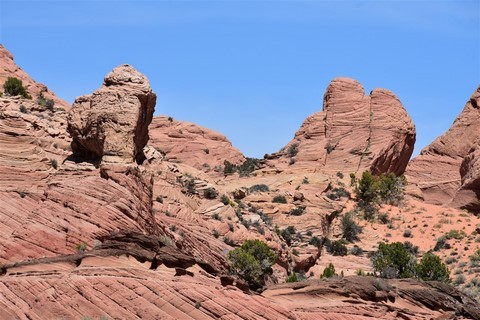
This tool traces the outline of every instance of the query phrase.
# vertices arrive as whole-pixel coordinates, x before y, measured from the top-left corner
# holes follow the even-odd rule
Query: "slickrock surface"
[[[149,128],[150,132],[150,140],[149,144],[162,151],[165,155],[165,159],[171,162],[176,162],[183,163],[205,172],[212,172],[217,166],[223,166],[225,160],[235,164],[240,164],[244,162],[245,158],[239,150],[232,146],[231,142],[224,136],[212,130],[197,125],[192,123],[184,122],[162,116],[154,118]]]
[[[64,100],[59,98],[51,91],[50,91],[46,85],[39,83],[35,81],[23,70],[15,63],[13,55],[2,45],[0,43],[0,92],[3,92],[3,85],[8,77],[14,77],[21,80],[28,93],[31,95],[34,101],[41,92],[46,99],[53,99],[55,103],[55,108],[62,108],[66,110],[70,109],[69,103]]]
[[[383,89],[374,89],[367,97],[362,86],[358,81],[347,78],[336,78],[329,85],[324,96],[323,111],[314,114],[307,118],[295,135],[294,139],[278,153],[269,157],[274,158],[280,156],[280,164],[304,168],[314,168],[334,172],[340,171],[345,173],[361,171],[368,169],[377,174],[387,172],[393,172],[398,175],[403,173],[413,151],[415,139],[415,128],[409,116],[398,98],[390,91]],[[294,152],[295,146],[298,152]]]
[[[422,192],[425,201],[437,204],[450,204],[456,207],[461,207],[479,211],[480,207],[478,200],[479,189],[477,181],[480,177],[478,169],[478,154],[477,147],[480,142],[480,109],[480,87],[478,87],[448,131],[434,141],[409,163],[406,174],[409,182],[418,186]]]
[[[72,149],[75,155],[86,158],[98,158],[105,162],[130,162],[143,159],[143,150],[148,140],[148,126],[152,119],[156,101],[156,96],[150,87],[148,79],[129,65],[123,65],[116,68],[106,76],[102,87],[92,94],[83,96],[76,99],[68,118],[68,131],[73,138]]]

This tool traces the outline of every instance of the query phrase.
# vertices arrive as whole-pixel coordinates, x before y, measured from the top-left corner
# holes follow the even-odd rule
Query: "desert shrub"
[[[246,158],[246,160],[240,165],[236,168],[238,172],[241,177],[248,176],[255,170],[259,168],[260,168],[260,160],[255,158]]]
[[[267,185],[263,184],[258,184],[251,186],[249,189],[249,191],[253,193],[256,192],[267,192],[269,191],[269,187]]]
[[[406,184],[406,180],[405,180],[404,176],[397,177],[394,173],[389,173],[387,174],[381,174],[379,178],[378,185],[378,194],[381,202],[392,205],[398,205],[401,200],[403,200],[404,188]]]
[[[316,236],[314,236],[309,240],[309,244],[315,246],[315,247],[319,247],[322,243],[321,239]]]
[[[464,284],[465,282],[465,276],[462,274],[458,275],[457,275],[453,281],[453,284],[457,286],[461,284]]]
[[[21,106],[20,104],[19,111],[22,113],[28,113],[28,111],[26,107],[22,104]]]
[[[294,144],[290,145],[287,151],[287,152],[289,156],[289,157],[293,157],[297,155],[299,150],[298,149],[298,144],[296,143],[292,143]]]
[[[291,283],[300,281],[298,279],[297,273],[296,272],[292,272],[286,279],[286,283]]]
[[[300,216],[306,211],[302,208],[297,207],[297,208],[292,209],[289,213],[291,215],[296,216]]]
[[[195,180],[193,177],[186,181],[184,185],[189,193],[194,194],[196,193]]]
[[[480,248],[476,250],[470,257],[470,261],[473,262],[480,262]]]
[[[333,264],[331,262],[324,270],[321,276],[321,278],[330,278],[336,275],[335,269]]]
[[[224,243],[228,245],[233,246],[235,245],[235,243],[232,239],[227,236],[225,236],[223,240],[224,240]]]
[[[372,204],[377,202],[378,193],[377,195],[378,187],[378,183],[374,176],[368,171],[364,171],[361,178],[358,182],[356,189],[356,199],[357,203],[361,206],[365,204]]]
[[[345,178],[344,177],[344,174],[343,173],[339,171],[339,172],[336,173],[336,176],[341,179]]]
[[[353,218],[353,214],[350,212],[343,216],[341,222],[343,234],[343,238],[348,241],[351,242],[357,241],[359,240],[358,235],[362,232],[362,228],[355,222]]]
[[[389,224],[391,221],[387,213],[382,213],[378,214],[378,219],[380,223],[385,224]]]
[[[31,99],[31,97],[27,92],[21,80],[14,77],[8,77],[3,86],[4,90],[4,93],[9,95],[12,96],[20,96],[23,98],[27,99]]]
[[[287,202],[287,200],[285,196],[281,195],[278,195],[274,197],[272,201],[274,203],[281,203],[286,204]]]
[[[160,203],[163,203],[163,200],[162,195],[161,197],[160,195],[156,197],[156,201]]]
[[[214,229],[212,233],[215,238],[218,238],[219,236],[219,234],[218,230]]]
[[[268,247],[265,243],[259,240],[246,240],[241,247],[233,250],[228,253],[228,258],[230,262],[230,272],[239,276],[249,283],[250,286],[256,288],[261,287],[264,283],[266,276],[272,273],[271,266],[275,263],[277,258],[274,251]]]
[[[58,167],[58,163],[56,159],[51,159],[50,162],[51,166],[55,169],[59,168]]]
[[[284,229],[280,232],[280,236],[286,241],[288,245],[290,245],[292,240],[292,235],[295,235],[296,232],[295,227],[291,226],[288,226],[288,227]]]
[[[410,229],[406,229],[405,231],[404,229],[403,236],[403,237],[408,238],[409,238],[413,237],[412,232]]]
[[[342,239],[343,240],[326,241],[325,244],[327,251],[328,252],[335,256],[343,256],[347,255],[348,251],[348,249],[346,248],[344,240]]]
[[[304,177],[302,181],[302,184],[309,184],[309,180],[308,177]]]
[[[381,277],[388,278],[407,278],[415,276],[416,266],[415,258],[401,242],[396,242],[391,244],[379,243],[379,249],[372,255],[372,261],[375,271],[379,273]]]
[[[335,200],[340,199],[343,197],[350,198],[350,192],[349,192],[345,189],[342,187],[338,188],[333,188],[327,195],[328,198],[332,200]]]
[[[228,161],[229,160],[224,160],[224,167],[223,172],[225,176],[231,175],[235,173],[236,169],[236,166]]]
[[[423,255],[421,262],[417,266],[417,277],[423,280],[428,281],[435,281],[448,282],[450,281],[449,276],[449,271],[445,264],[441,261],[439,257],[434,254],[430,252],[428,252]]]
[[[446,244],[447,244],[447,240],[446,236],[440,236],[442,237],[438,238],[433,250],[436,251],[438,251],[444,248],[445,248]]]
[[[448,240],[453,239],[460,240],[466,237],[467,236],[465,232],[462,230],[451,230],[445,234],[446,239]]]
[[[362,249],[359,247],[355,245],[350,251],[350,253],[356,256],[360,256],[363,255],[363,249]]]
[[[230,202],[230,200],[228,196],[224,194],[223,194],[220,199],[220,200],[224,205],[228,205]]]
[[[335,148],[334,144],[333,146],[329,141],[325,146],[326,147],[324,147],[328,155],[329,154],[335,149]]]
[[[204,190],[203,192],[204,198],[209,199],[215,199],[218,195],[218,191],[213,188],[210,187],[205,189]]]
[[[415,256],[419,255],[418,254],[419,247],[414,245],[410,242],[408,241],[406,241],[403,243],[405,247],[409,252]]]

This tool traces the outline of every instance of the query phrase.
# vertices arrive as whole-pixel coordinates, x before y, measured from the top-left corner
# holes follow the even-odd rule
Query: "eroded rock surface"
[[[141,74],[129,65],[123,65],[116,68],[106,76],[102,87],[92,94],[83,96],[76,99],[68,118],[68,131],[73,138],[72,147],[74,154],[83,157],[100,159],[105,162],[130,162],[143,159],[143,150],[148,140],[148,126],[152,119],[156,101],[156,95],[152,90],[146,77]]]
[[[424,199],[428,202],[436,204],[449,204],[455,207],[466,208],[476,211],[480,210],[480,204],[478,200],[480,173],[478,159],[479,153],[478,146],[480,142],[480,109],[480,87],[478,87],[466,104],[463,110],[446,133],[439,137],[428,146],[422,150],[420,154],[409,163],[406,174],[409,182],[417,185],[422,192]]]
[[[382,89],[374,89],[367,97],[361,84],[356,80],[345,78],[337,78],[332,81],[328,87],[324,96],[323,111],[314,114],[307,118],[295,135],[294,139],[278,154],[271,157],[280,157],[280,164],[296,167],[312,167],[326,171],[355,172],[367,169],[376,174],[388,172],[393,172],[398,175],[403,173],[413,151],[415,139],[415,128],[408,114],[395,94],[388,90]]]
[[[169,161],[183,163],[205,172],[211,172],[217,168],[223,166],[225,160],[235,164],[240,164],[245,161],[245,158],[239,150],[232,146],[231,142],[224,136],[212,130],[197,125],[192,123],[178,121],[174,119],[165,117],[154,117],[149,129],[150,131],[150,144],[165,154],[165,159]]]

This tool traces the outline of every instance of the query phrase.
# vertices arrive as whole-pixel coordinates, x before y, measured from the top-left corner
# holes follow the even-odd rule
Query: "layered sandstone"
[[[241,152],[223,135],[214,131],[192,123],[180,121],[162,116],[154,118],[149,128],[150,132],[150,140],[149,144],[153,146],[164,154],[165,160],[172,162],[183,163],[205,172],[213,171],[217,167],[223,166],[225,160],[235,164],[240,164],[244,162],[245,158]]]
[[[376,174],[392,172],[398,175],[403,173],[414,148],[415,136],[415,128],[408,114],[398,98],[393,92],[383,89],[374,89],[367,97],[361,84],[356,80],[345,78],[337,78],[332,81],[328,87],[324,96],[323,110],[308,117],[296,133],[294,139],[278,154],[270,157],[274,158],[280,156],[280,164],[288,164],[294,167],[312,167],[326,171],[355,172],[365,170],[370,170]]]
[[[428,202],[436,204],[451,204],[452,206],[476,210],[480,210],[480,204],[478,200],[479,186],[478,179],[480,179],[478,157],[478,146],[480,142],[480,121],[478,121],[480,114],[480,87],[478,87],[466,104],[464,108],[447,132],[442,135],[421,151],[422,152],[409,163],[406,174],[409,182],[416,185],[422,192],[424,199]]]
[[[150,87],[148,79],[129,65],[123,65],[116,68],[106,76],[102,87],[92,94],[83,96],[76,99],[68,118],[68,131],[72,137],[72,150],[74,154],[84,158],[92,158],[101,159],[105,162],[131,162],[135,160],[141,161],[144,157],[143,150],[148,140],[148,126],[152,119],[156,101],[156,96]]]

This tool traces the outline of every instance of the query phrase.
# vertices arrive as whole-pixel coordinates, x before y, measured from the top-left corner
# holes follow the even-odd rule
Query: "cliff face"
[[[337,78],[332,81],[325,92],[323,104],[323,111],[316,113],[307,118],[290,143],[272,158],[280,157],[280,165],[289,164],[292,168],[299,167],[314,167],[324,171],[348,173],[369,170],[376,174],[388,172],[393,172],[398,175],[403,173],[414,148],[415,136],[415,128],[409,116],[399,100],[393,92],[383,89],[375,89],[367,97],[360,83],[355,80],[346,78]]]
[[[416,185],[422,192],[425,201],[438,204],[449,204],[455,207],[471,209],[476,211],[480,210],[480,204],[478,200],[479,189],[478,184],[479,174],[477,161],[478,157],[478,146],[480,142],[480,123],[479,119],[480,113],[480,86],[467,102],[463,110],[456,119],[449,130],[422,150],[420,154],[409,163],[406,174],[409,182]]]

